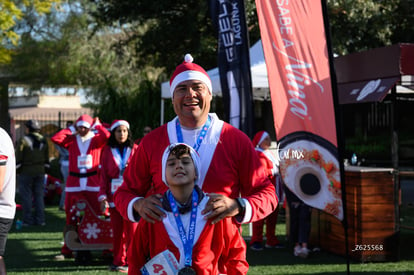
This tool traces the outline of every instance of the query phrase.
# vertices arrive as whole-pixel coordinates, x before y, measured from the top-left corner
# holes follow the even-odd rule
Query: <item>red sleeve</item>
[[[246,244],[239,231],[239,228],[232,222],[231,218],[227,218],[222,220],[224,233],[224,249],[219,262],[222,266],[223,264],[228,275],[236,275],[247,274],[249,267],[248,263],[246,259]],[[224,270],[221,267],[220,270]]]
[[[146,197],[153,194],[162,194],[167,190],[167,186],[161,181],[161,164],[162,154],[164,150],[169,143],[166,126],[162,126],[154,130],[143,138],[143,139],[132,156],[129,163],[124,172],[123,179],[123,183],[117,190],[114,195],[114,201],[117,209],[124,218],[130,220],[135,221],[128,217],[128,206],[131,201],[132,200],[138,197]]]
[[[252,218],[250,222],[258,221],[266,217],[276,209],[278,202],[276,195],[275,187],[267,176],[265,170],[262,166],[255,150],[249,138],[243,132],[237,139],[236,149],[232,151],[236,156],[238,168],[238,175],[241,187],[240,190],[241,197],[246,198],[252,207]]]
[[[69,147],[69,143],[73,140],[70,138],[73,134],[72,132],[69,128],[65,128],[58,132],[53,136],[51,137],[51,141],[60,146],[67,148]]]
[[[101,147],[105,145],[110,136],[110,133],[104,126],[100,125],[96,125],[95,128],[98,132],[96,135],[96,137],[97,147]]]
[[[129,261],[128,272],[130,274],[141,274],[140,270],[145,264],[150,254],[149,249],[150,244],[149,243],[150,238],[146,238],[142,236],[148,236],[153,231],[149,228],[151,225],[145,221],[138,222],[138,224],[132,239],[131,244],[128,249],[128,258],[134,260]]]
[[[130,201],[137,197],[145,197],[148,191],[151,187],[151,176],[149,170],[149,160],[147,154],[142,146],[138,146],[137,150],[132,156],[129,163],[124,172],[123,177],[123,183],[117,190],[114,195],[114,201],[117,209],[120,213],[125,219],[130,220],[127,212]]]

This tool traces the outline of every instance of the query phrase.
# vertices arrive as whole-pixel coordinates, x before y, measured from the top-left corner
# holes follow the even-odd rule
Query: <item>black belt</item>
[[[79,173],[73,172],[69,172],[70,175],[73,176],[81,178],[92,176],[97,174],[97,171],[90,171],[92,172],[84,173]]]

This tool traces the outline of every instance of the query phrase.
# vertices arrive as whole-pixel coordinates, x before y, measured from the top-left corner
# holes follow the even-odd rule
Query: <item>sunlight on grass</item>
[[[58,262],[53,260],[54,256],[60,253],[61,243],[63,239],[62,231],[65,221],[63,212],[58,210],[57,206],[48,206],[46,210],[47,215],[46,219],[47,225],[43,227],[38,226],[26,227],[18,231],[13,227],[9,235],[6,251],[5,261],[9,275],[31,275],[44,274],[48,275],[67,274],[83,274],[87,275],[98,274],[103,275],[115,274],[107,269],[110,261],[102,259],[100,250],[93,252],[94,261],[89,265],[85,266],[75,265],[73,258]],[[322,251],[311,253],[308,259],[303,259],[293,256],[292,247],[288,245],[286,238],[286,229],[284,216],[280,215],[276,229],[278,238],[287,247],[279,249],[266,249],[258,251],[247,250],[247,259],[250,265],[248,275],[303,274],[347,274],[346,258]],[[373,274],[377,275],[388,274],[414,274],[414,255],[410,247],[414,247],[414,230],[401,229],[401,260],[397,262],[362,263],[351,261],[350,268],[351,274]],[[413,226],[414,207],[400,211],[405,225]],[[249,225],[242,225],[242,231],[247,243],[249,239]],[[21,214],[18,210],[17,216],[19,219]]]

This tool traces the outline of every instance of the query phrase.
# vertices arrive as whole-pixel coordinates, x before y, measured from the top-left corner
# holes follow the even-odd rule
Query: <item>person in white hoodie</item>
[[[0,275],[6,274],[6,265],[5,267],[4,257],[8,233],[11,228],[15,214],[16,209],[15,198],[16,174],[16,161],[13,143],[7,132],[2,128],[0,128]]]

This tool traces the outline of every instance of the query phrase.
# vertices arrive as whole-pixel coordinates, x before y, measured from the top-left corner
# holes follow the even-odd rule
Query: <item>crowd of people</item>
[[[176,274],[246,274],[249,266],[246,259],[247,245],[241,235],[241,224],[252,223],[254,229],[249,247],[254,250],[263,250],[263,228],[266,223],[265,248],[280,248],[284,247],[277,237],[275,231],[280,205],[283,200],[283,184],[278,174],[278,161],[269,149],[271,142],[270,135],[264,131],[258,132],[252,141],[246,135],[211,112],[212,88],[211,80],[205,70],[194,62],[190,55],[186,55],[184,62],[177,66],[170,80],[170,89],[174,111],[177,116],[167,123],[153,130],[148,126],[143,129],[142,138],[133,140],[129,122],[122,119],[115,119],[111,125],[105,127],[98,117],[94,118],[84,114],[51,137],[51,141],[58,147],[63,178],[60,182],[51,177],[48,182],[46,169],[49,164],[49,150],[46,140],[40,133],[39,122],[30,119],[26,124],[28,133],[16,144],[16,166],[19,177],[19,190],[22,203],[24,226],[45,225],[44,202],[47,193],[61,196],[59,206],[66,214],[65,232],[78,226],[79,214],[76,209],[78,201],[85,201],[95,214],[110,217],[113,261],[109,268],[113,271],[126,272],[133,274],[154,274],[151,270],[156,266],[159,271],[173,269]],[[65,241],[56,260],[71,258],[80,263],[88,263],[91,259],[90,251],[71,249]],[[294,255],[307,257],[306,237],[307,230],[298,230],[295,222],[290,235],[295,241]],[[298,210],[288,194],[288,206],[294,207],[294,218],[303,218],[305,210]],[[10,160],[10,152],[4,153],[0,147],[0,167]],[[0,272],[2,267],[2,240],[0,234]],[[4,182],[0,168],[0,183]],[[3,193],[0,188],[0,202]]]

